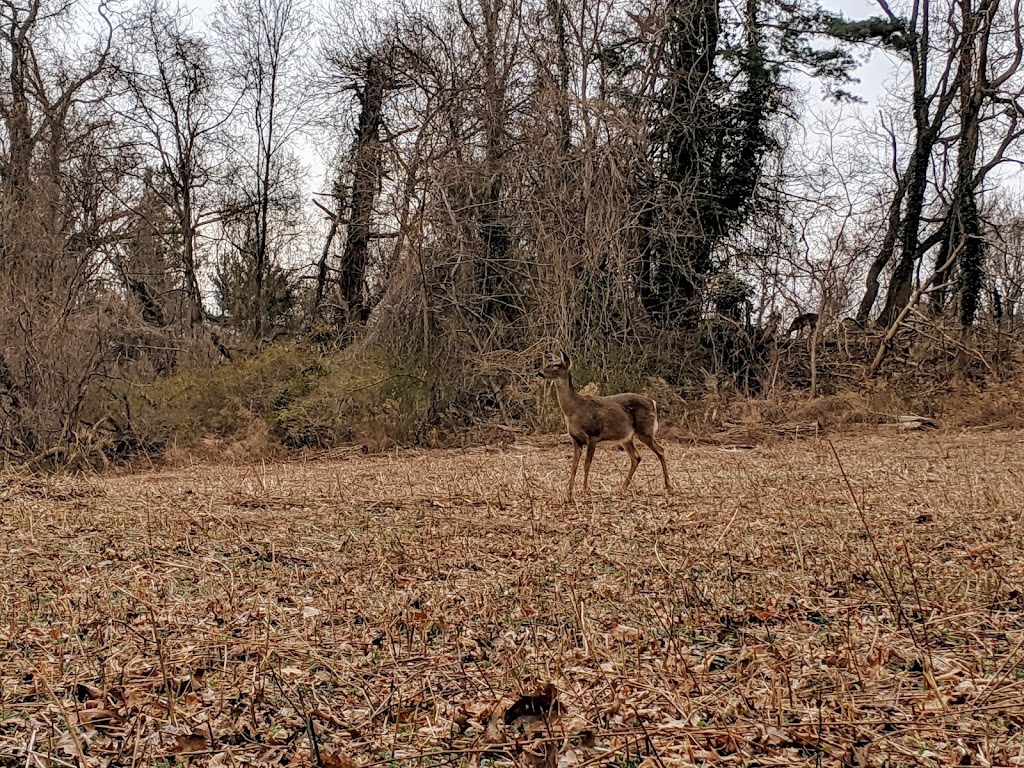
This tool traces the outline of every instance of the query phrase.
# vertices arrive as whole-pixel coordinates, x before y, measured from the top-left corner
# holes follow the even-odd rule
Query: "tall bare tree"
[[[344,91],[353,93],[358,106],[354,135],[335,182],[331,198],[335,207],[330,212],[331,224],[318,266],[314,300],[315,306],[320,309],[328,295],[328,282],[334,283],[341,310],[340,324],[350,335],[367,321],[372,305],[371,291],[368,280],[371,241],[380,235],[375,208],[382,181],[383,163],[382,132],[385,126],[385,101],[389,90],[394,87],[393,41],[386,40],[359,47],[354,54],[335,54],[330,57],[334,80]],[[345,234],[335,280],[328,281],[328,259],[335,236],[343,224]]]
[[[252,280],[252,337],[263,339],[270,309],[280,305],[269,291],[272,273],[280,269],[279,261],[289,236],[287,222],[294,218],[299,184],[296,157],[291,148],[297,135],[309,124],[313,95],[307,86],[304,51],[311,25],[308,10],[301,0],[225,0],[212,24],[239,102],[237,133],[230,150],[236,169],[233,230],[243,235],[231,244],[242,263],[250,264]]]
[[[214,217],[210,190],[216,171],[215,145],[224,122],[231,114],[230,105],[224,102],[208,43],[189,28],[189,19],[180,9],[172,10],[160,0],[141,7],[130,31],[123,59],[118,63],[117,74],[128,98],[121,116],[132,126],[152,168],[141,176],[150,197],[161,201],[171,213],[176,226],[163,234],[179,254],[188,323],[197,327],[204,317],[198,262],[198,237],[200,228]]]
[[[980,271],[983,255],[976,195],[987,173],[1001,163],[1006,148],[1019,138],[1020,109],[1006,87],[1020,89],[1016,76],[1021,62],[1021,2],[1003,8],[1000,0],[911,0],[904,10],[879,0],[882,17],[861,22],[836,24],[833,28],[844,39],[873,41],[906,57],[910,73],[911,133],[908,147],[902,147],[893,132],[893,164],[898,170],[883,243],[868,271],[866,288],[857,316],[862,323],[869,317],[876,302],[883,273],[891,263],[891,274],[878,320],[881,325],[890,326],[911,301],[914,274],[926,255],[938,246],[935,262],[936,305],[941,305],[950,269],[961,275],[961,320],[972,322],[983,279]],[[992,126],[990,157],[979,157],[984,122]],[[935,169],[952,169],[953,182],[946,190],[944,177],[935,177]],[[939,222],[929,228],[926,217]],[[940,192],[928,192],[930,184]]]

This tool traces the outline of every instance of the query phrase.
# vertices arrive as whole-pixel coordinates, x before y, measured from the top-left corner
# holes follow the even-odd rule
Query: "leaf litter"
[[[430,765],[625,766],[754,765],[1024,765],[1024,558],[1021,553],[1024,442],[1016,432],[851,435],[825,440],[788,441],[737,454],[677,443],[668,452],[677,490],[666,496],[647,460],[631,493],[621,494],[622,456],[599,453],[589,498],[562,503],[569,456],[565,447],[517,445],[502,451],[417,451],[243,467],[214,466],[78,477],[0,476],[0,765],[49,767],[175,764],[230,766],[320,765],[329,768]]]

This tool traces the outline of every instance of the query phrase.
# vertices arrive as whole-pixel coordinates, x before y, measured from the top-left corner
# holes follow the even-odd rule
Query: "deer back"
[[[605,397],[591,396],[580,396],[564,413],[569,434],[579,442],[597,442],[626,440],[635,430],[630,410],[617,400],[618,396]]]
[[[634,393],[622,393],[604,398],[614,402],[626,411],[629,416],[633,430],[641,435],[653,434],[657,431],[658,425],[656,402],[651,398]]]

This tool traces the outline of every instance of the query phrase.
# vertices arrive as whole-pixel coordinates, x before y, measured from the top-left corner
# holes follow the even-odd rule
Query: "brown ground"
[[[1013,765],[1024,763],[1024,489],[1022,432],[845,435],[834,438],[842,470],[828,441],[809,439],[739,452],[669,443],[676,493],[662,495],[656,461],[646,452],[632,494],[615,489],[629,463],[622,453],[598,452],[592,497],[566,506],[560,500],[571,451],[567,443],[506,450],[422,451],[248,467],[209,466],[87,478],[0,478],[0,765],[308,764],[353,765],[524,764],[564,768],[588,765]]]

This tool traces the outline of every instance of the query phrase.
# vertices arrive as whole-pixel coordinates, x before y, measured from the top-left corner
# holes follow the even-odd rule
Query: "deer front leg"
[[[581,445],[574,440],[573,444],[574,452],[569,480],[567,496],[567,500],[571,501],[573,497],[573,489],[581,453]]]
[[[596,445],[592,442],[587,444],[587,451],[584,463],[584,494],[589,496],[589,472]]]

